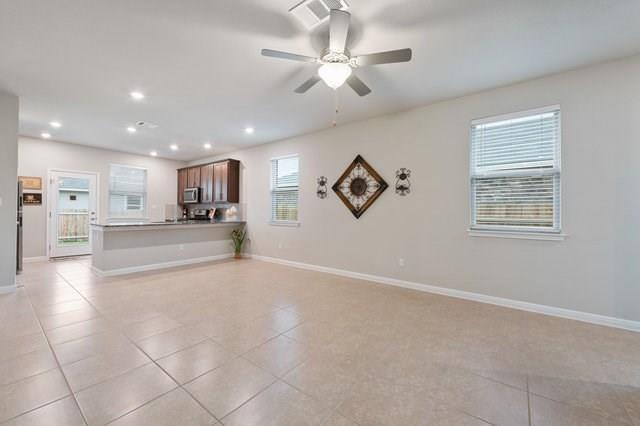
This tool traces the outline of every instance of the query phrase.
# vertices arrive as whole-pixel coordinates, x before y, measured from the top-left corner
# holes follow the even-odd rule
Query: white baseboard
[[[501,306],[531,312],[589,323],[640,332],[640,321],[635,321],[555,307],[476,293],[424,284],[368,274],[298,262],[278,258],[256,255],[249,256],[254,259],[304,269],[332,274],[346,277],[421,291],[468,300]]]
[[[31,257],[23,258],[23,263],[29,263],[44,262],[49,260],[50,259],[46,256],[39,256],[37,257]]]
[[[100,276],[105,277],[122,275],[148,271],[182,266],[208,262],[227,259],[233,257],[233,253],[226,253],[224,254],[204,257],[174,261],[123,268],[104,271],[92,266],[91,268],[93,272]]]
[[[0,294],[9,294],[14,292],[17,290],[17,286],[14,284],[15,285],[1,286],[0,287]]]
[[[0,288],[0,294],[9,294],[15,292],[18,287],[17,278],[14,274],[13,282],[12,284],[6,285],[1,285]]]

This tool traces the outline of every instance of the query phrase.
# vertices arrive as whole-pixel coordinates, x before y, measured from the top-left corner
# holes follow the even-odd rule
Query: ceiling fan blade
[[[411,60],[412,56],[412,50],[409,48],[404,49],[382,52],[359,56],[355,58],[356,62],[358,66],[364,66],[380,64],[407,62]]]
[[[347,79],[346,83],[360,96],[365,96],[371,93],[371,89],[361,80],[354,74],[353,74]]]
[[[302,94],[306,92],[317,83],[322,79],[316,74],[310,78],[297,88],[295,89],[295,93],[297,93]]]
[[[267,49],[262,49],[261,54],[264,56],[282,59],[314,63],[318,61],[317,58],[285,52],[275,50]]]
[[[338,53],[344,53],[346,45],[349,28],[350,18],[350,13],[336,9],[332,9],[330,12],[330,34],[329,38],[330,42],[330,51]]]

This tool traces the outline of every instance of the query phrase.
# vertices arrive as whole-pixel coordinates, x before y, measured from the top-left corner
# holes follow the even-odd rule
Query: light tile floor
[[[130,425],[227,424],[236,425],[640,425],[640,334],[286,267],[252,260],[229,261],[114,278],[99,278],[90,271],[88,258],[26,265],[17,293],[0,296],[0,423],[14,425],[100,425],[105,424]]]

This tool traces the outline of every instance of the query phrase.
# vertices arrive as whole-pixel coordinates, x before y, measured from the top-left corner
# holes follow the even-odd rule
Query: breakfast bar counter
[[[126,222],[91,225],[92,241],[93,246],[92,267],[97,274],[104,276],[111,276],[224,259],[232,256],[233,248],[231,240],[231,230],[244,227],[245,221],[224,220],[226,221],[194,220],[196,221],[146,222]]]

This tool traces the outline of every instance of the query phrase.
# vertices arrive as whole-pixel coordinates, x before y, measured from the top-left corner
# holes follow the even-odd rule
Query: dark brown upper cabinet
[[[200,166],[196,166],[198,167],[191,167],[186,170],[188,170],[187,187],[190,188],[199,188],[201,184],[200,173],[201,169]]]
[[[205,204],[216,203],[239,203],[239,179],[240,165],[239,161],[231,159],[221,161],[189,167],[178,170],[178,204],[184,204],[184,190],[187,188],[200,188],[200,202]]]
[[[201,203],[210,203],[214,202],[214,164],[210,164],[201,166],[200,173]]]
[[[230,159],[220,162],[214,163],[214,202],[239,203],[239,161]]]
[[[177,171],[178,179],[177,196],[179,205],[184,205],[184,191],[187,187],[188,169],[180,169]]]

